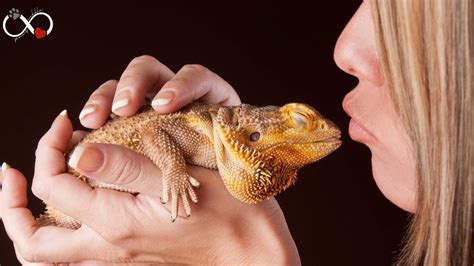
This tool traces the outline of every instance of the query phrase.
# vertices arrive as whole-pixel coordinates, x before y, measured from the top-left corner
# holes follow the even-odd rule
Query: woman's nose
[[[379,60],[376,47],[375,32],[369,3],[365,0],[348,23],[339,37],[334,52],[334,59],[339,68],[347,73],[356,77],[361,81],[363,80],[371,82],[375,85],[380,86],[383,84],[383,80],[380,69]]]

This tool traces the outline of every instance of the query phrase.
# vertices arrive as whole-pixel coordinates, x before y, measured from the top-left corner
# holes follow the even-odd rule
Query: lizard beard
[[[243,202],[254,203],[264,200],[277,194],[292,184],[296,179],[296,170],[292,169],[288,166],[283,164],[277,157],[259,151],[245,142],[242,136],[240,127],[228,122],[233,120],[231,110],[227,108],[220,108],[215,119],[213,119],[214,128],[213,132],[218,170],[223,179],[225,186],[232,195]]]

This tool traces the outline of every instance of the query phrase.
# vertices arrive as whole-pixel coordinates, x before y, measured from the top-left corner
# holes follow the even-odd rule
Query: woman
[[[335,49],[335,60],[340,68],[359,79],[359,85],[345,97],[343,107],[351,117],[350,134],[353,139],[367,145],[372,153],[373,176],[382,193],[396,205],[414,214],[400,263],[410,265],[422,263],[429,265],[470,265],[472,261],[472,202],[473,198],[472,151],[472,75],[471,62],[473,57],[472,36],[472,7],[469,1],[374,1],[364,1],[341,35]],[[161,207],[159,200],[160,182],[156,182],[157,170],[144,159],[122,148],[108,145],[87,145],[78,162],[78,167],[84,175],[142,192],[137,197],[114,191],[91,190],[72,176],[64,174],[64,153],[72,136],[72,143],[81,137],[80,132],[74,134],[66,113],[62,113],[39,143],[33,188],[36,195],[61,211],[82,221],[84,225],[77,231],[51,227],[39,229],[26,206],[26,181],[20,172],[3,165],[2,215],[6,229],[16,246],[19,259],[36,262],[51,261],[91,262],[95,260],[194,263],[265,263],[299,264],[298,253],[277,203],[273,199],[257,205],[245,205],[232,198],[225,190],[212,171],[191,166],[190,173],[201,181],[200,203],[193,208],[193,215],[188,219],[178,219],[175,224],[170,225],[168,212]],[[87,127],[96,128],[104,122],[110,110],[119,115],[130,115],[136,112],[146,95],[155,95],[154,87],[161,88],[152,103],[158,112],[174,111],[193,100],[237,104],[240,100],[230,85],[202,66],[184,66],[176,75],[153,58],[145,56],[132,60],[119,81],[108,81],[93,93],[81,114],[81,122]],[[71,196],[82,201],[70,202]]]

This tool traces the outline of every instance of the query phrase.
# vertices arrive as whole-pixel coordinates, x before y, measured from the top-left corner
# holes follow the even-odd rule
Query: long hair
[[[404,265],[471,265],[473,261],[472,232],[473,222],[473,120],[472,110],[473,72],[472,64],[474,59],[473,38],[473,2],[469,0],[375,0],[372,9],[382,70],[393,101],[413,144],[413,154],[417,169],[417,188],[416,211],[412,217],[398,263]]]

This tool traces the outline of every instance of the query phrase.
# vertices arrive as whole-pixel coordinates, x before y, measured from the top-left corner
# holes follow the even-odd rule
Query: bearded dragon
[[[104,143],[121,145],[147,157],[162,171],[163,194],[162,201],[166,204],[171,198],[171,220],[176,220],[179,200],[189,217],[191,208],[188,198],[197,203],[197,198],[194,188],[199,186],[199,181],[192,177],[186,172],[185,165],[190,164],[212,169],[217,169],[227,189],[235,198],[247,203],[256,203],[278,194],[296,181],[297,171],[305,165],[316,161],[328,155],[341,145],[340,131],[336,125],[324,118],[313,108],[307,104],[293,103],[287,104],[281,107],[275,106],[257,107],[246,104],[228,107],[215,104],[193,103],[182,110],[171,114],[160,114],[148,106],[142,111],[130,117],[116,117],[110,120],[100,128],[91,132],[83,139],[67,154],[68,159],[76,146],[85,143]],[[47,205],[47,211],[37,219],[41,225],[54,225],[75,229],[80,227],[81,223]],[[104,183],[82,176],[69,165],[68,172],[80,178],[95,188],[106,188],[135,193],[119,186]]]

